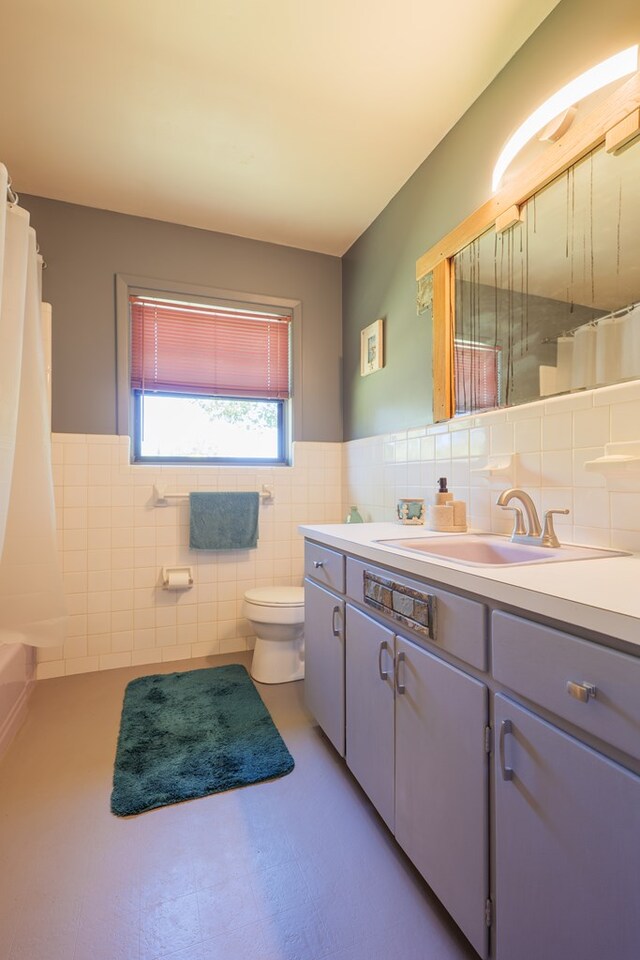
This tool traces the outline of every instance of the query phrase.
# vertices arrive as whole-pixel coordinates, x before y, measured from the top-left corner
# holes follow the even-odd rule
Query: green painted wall
[[[339,258],[268,243],[21,194],[21,205],[30,213],[47,266],[43,279],[43,298],[53,304],[52,422],[55,432],[109,434],[116,433],[116,348],[115,275],[124,274],[302,301],[302,370],[296,380],[301,390],[301,415],[294,421],[294,440],[337,441],[342,440],[341,379],[341,262]]]
[[[559,4],[343,258],[343,306],[344,436],[347,440],[431,423],[431,328],[429,320],[415,315],[415,263],[418,257],[490,197],[491,171],[503,144],[522,121],[557,89],[587,68],[640,39],[640,3],[636,0],[564,0]],[[380,317],[385,318],[385,368],[362,379],[359,372],[359,330]],[[424,108],[428,115],[430,92],[425,91]]]

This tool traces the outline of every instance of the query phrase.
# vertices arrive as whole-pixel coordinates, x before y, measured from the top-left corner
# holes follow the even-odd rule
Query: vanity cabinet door
[[[394,635],[389,629],[347,604],[346,611],[346,760],[349,767],[390,829],[394,828]]]
[[[396,637],[396,838],[479,954],[486,958],[488,950],[488,936],[485,911],[488,894],[488,756],[485,749],[485,731],[488,715],[488,690],[485,685],[400,637]],[[516,952],[508,960],[522,960]]]
[[[344,644],[344,600],[314,583],[305,579],[305,702],[316,720],[340,755],[345,756],[345,681]]]
[[[574,957],[583,960],[638,960],[640,949],[640,778],[499,694],[495,697],[497,750],[495,772],[496,912],[496,960],[567,960]]]

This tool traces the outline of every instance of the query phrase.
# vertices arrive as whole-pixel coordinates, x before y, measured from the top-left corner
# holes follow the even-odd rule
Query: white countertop
[[[496,601],[504,603],[572,625],[594,631],[635,646],[640,656],[640,555],[616,556],[596,559],[503,566],[468,566],[448,560],[424,557],[376,542],[383,539],[459,536],[432,532],[421,526],[407,526],[391,522],[378,523],[303,525],[299,529],[305,537],[368,561],[389,566],[408,574],[428,579]]]

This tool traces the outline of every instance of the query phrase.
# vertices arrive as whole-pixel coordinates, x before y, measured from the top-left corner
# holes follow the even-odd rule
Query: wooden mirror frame
[[[561,139],[550,145],[541,156],[418,259],[416,265],[416,281],[433,272],[433,421],[438,422],[451,419],[455,414],[454,354],[455,310],[454,256],[493,225],[501,232],[520,219],[520,207],[536,193],[602,143],[608,152],[616,152],[640,134],[640,72],[636,74],[601,102],[588,116],[575,124]]]

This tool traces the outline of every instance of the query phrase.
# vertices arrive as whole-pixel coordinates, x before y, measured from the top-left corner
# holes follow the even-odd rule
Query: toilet
[[[304,679],[304,587],[254,587],[244,593],[244,615],[252,625],[256,636],[256,641],[250,673],[257,682],[272,684]]]

